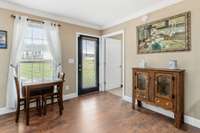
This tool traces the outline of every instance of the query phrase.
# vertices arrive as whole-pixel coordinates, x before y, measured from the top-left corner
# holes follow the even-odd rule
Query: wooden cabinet
[[[133,68],[133,109],[135,109],[135,104],[137,100],[138,106],[141,106],[142,102],[142,101],[147,103],[150,104],[158,106],[173,112],[174,113],[175,123],[176,128],[180,128],[183,121],[184,109],[184,70],[177,69],[173,70],[169,69],[165,69],[145,68]]]

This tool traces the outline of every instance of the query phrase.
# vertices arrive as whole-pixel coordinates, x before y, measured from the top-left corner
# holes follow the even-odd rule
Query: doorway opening
[[[106,91],[113,94],[114,95],[119,96],[123,98],[124,94],[124,55],[123,57],[124,51],[124,33],[122,32],[117,32],[107,35],[103,36],[104,46],[104,91]]]
[[[78,95],[80,95],[95,91],[99,91],[99,38],[93,37],[92,36],[80,35],[78,38]]]

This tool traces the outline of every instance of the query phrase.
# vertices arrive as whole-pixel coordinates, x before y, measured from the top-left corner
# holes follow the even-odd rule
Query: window
[[[48,43],[45,31],[42,25],[34,24],[30,24],[28,28],[27,29],[26,34],[24,40],[23,50],[21,53],[21,58],[19,66],[19,75],[21,80],[29,81],[31,82],[36,81],[49,80],[53,78],[53,59],[50,51],[48,47]]]

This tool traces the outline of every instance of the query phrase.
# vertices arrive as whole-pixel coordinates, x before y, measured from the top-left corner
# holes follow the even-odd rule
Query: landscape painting
[[[0,29],[0,49],[4,49],[7,48],[7,32],[5,31],[1,31]]]
[[[154,22],[150,23],[140,26],[137,27],[137,36],[138,54],[152,53],[167,52],[183,51],[187,51],[190,50],[191,40],[191,17],[190,12],[186,12],[178,15],[167,18]]]

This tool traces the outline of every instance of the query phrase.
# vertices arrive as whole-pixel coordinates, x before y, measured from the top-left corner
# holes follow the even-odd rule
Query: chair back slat
[[[17,98],[19,101],[20,97],[20,84],[18,79],[15,75],[14,77],[16,88]]]

